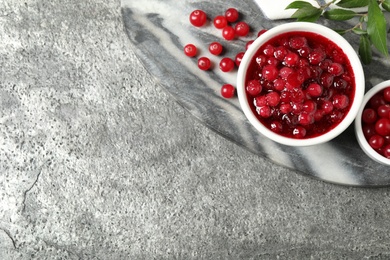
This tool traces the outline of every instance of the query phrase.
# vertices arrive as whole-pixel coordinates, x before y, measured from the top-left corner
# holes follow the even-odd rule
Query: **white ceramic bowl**
[[[356,137],[360,146],[365,153],[372,159],[378,162],[386,165],[390,165],[390,159],[388,159],[376,152],[369,144],[363,133],[362,126],[362,114],[365,107],[367,103],[375,94],[386,88],[390,86],[390,80],[386,81],[385,81],[378,84],[372,88],[366,93],[364,97],[363,102],[358,112],[355,122],[355,131]]]
[[[307,146],[314,145],[326,142],[334,138],[343,132],[353,121],[357,114],[363,99],[365,88],[365,82],[363,69],[359,58],[356,52],[348,42],[340,35],[333,30],[319,24],[303,22],[290,22],[270,29],[256,39],[245,53],[240,65],[237,76],[237,93],[241,107],[245,115],[252,125],[261,133],[265,136],[274,141],[285,145],[294,146]],[[355,78],[355,95],[349,111],[345,117],[336,127],[322,135],[314,137],[301,139],[291,138],[280,135],[270,130],[259,121],[251,108],[247,96],[245,88],[246,75],[249,65],[259,48],[271,39],[281,34],[289,32],[296,32],[298,31],[309,32],[321,35],[329,39],[341,48],[349,59]]]

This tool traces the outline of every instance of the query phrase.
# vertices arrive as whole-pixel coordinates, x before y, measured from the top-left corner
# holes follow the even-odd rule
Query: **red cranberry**
[[[267,104],[266,96],[257,96],[254,100],[255,106],[258,107],[266,106]]]
[[[347,81],[341,78],[336,78],[335,80],[334,78],[333,86],[337,89],[342,90],[346,89],[348,85]]]
[[[292,133],[294,138],[301,139],[302,139],[306,136],[306,132],[307,132],[305,128],[301,126],[296,126],[298,127],[294,128],[293,133]]]
[[[275,48],[274,53],[274,57],[279,60],[281,61],[284,60],[285,57],[288,53],[288,49],[283,46],[279,46]]]
[[[271,116],[271,112],[272,112],[270,107],[268,106],[261,106],[263,107],[258,107],[258,113],[261,117],[265,118],[269,118]]]
[[[266,95],[267,104],[270,106],[274,107],[278,105],[280,101],[280,97],[278,93],[275,91],[273,91],[271,92]]]
[[[229,84],[226,84],[221,87],[221,95],[225,98],[232,98],[234,96],[235,92],[235,87],[233,85]]]
[[[390,144],[386,145],[383,149],[383,156],[387,158],[388,159],[390,159]]]
[[[344,73],[344,67],[339,63],[333,63],[333,65],[332,63],[328,69],[329,73],[333,74],[331,75],[339,76]]]
[[[235,57],[235,63],[237,67],[239,67],[241,63],[242,59],[245,54],[245,52],[239,52]]]
[[[288,79],[287,78],[294,70],[292,68],[286,67],[282,67],[284,68],[281,68],[279,72],[279,76],[284,79]]]
[[[386,87],[388,88],[385,88],[383,92],[383,96],[385,100],[385,101],[390,102],[390,87]]]
[[[320,110],[316,110],[313,115],[315,121],[317,122],[321,120],[322,120],[323,116],[325,115],[324,111],[319,109]]]
[[[247,36],[248,32],[249,34],[250,29],[249,25],[245,22],[241,21],[242,22],[238,22],[235,26],[235,31],[237,35],[243,37]]]
[[[333,110],[330,114],[329,118],[332,123],[334,124],[339,123],[342,119],[344,115],[345,114],[338,110]]]
[[[217,29],[222,29],[227,26],[227,21],[226,17],[222,15],[219,15],[215,17],[213,21],[214,25]]]
[[[307,100],[305,101],[304,101],[302,110],[304,111],[312,114],[313,113],[317,110],[317,104],[312,100]]]
[[[333,97],[333,106],[338,109],[343,109],[347,107],[348,107],[349,103],[349,97],[343,94],[338,94]]]
[[[299,55],[304,58],[307,58],[309,55],[311,51],[311,49],[309,47],[305,46],[301,48],[298,51]]]
[[[302,75],[304,78],[304,80],[310,79],[311,77],[311,69],[308,67],[301,67],[298,69],[298,73]]]
[[[203,70],[207,70],[210,69],[211,65],[211,62],[209,58],[205,57],[202,57],[198,59],[198,65],[199,69]]]
[[[375,94],[372,98],[371,96],[371,99],[369,101],[370,106],[375,109],[377,109],[379,106],[387,104],[386,103],[386,102],[382,94],[380,93]]]
[[[305,37],[297,36],[296,37],[292,37],[289,42],[289,46],[294,49],[299,49],[304,47],[307,46],[307,39]]]
[[[251,40],[247,42],[245,46],[245,48],[247,51],[252,44],[253,44],[254,40]]]
[[[274,120],[276,121],[271,122],[270,127],[270,128],[273,132],[280,133],[282,132],[283,128],[283,126],[281,122]]]
[[[363,110],[362,116],[362,120],[364,123],[371,124],[375,122],[376,122],[377,118],[377,114],[375,110],[371,108],[367,108]]]
[[[323,100],[321,107],[325,114],[330,114],[333,110],[333,105],[331,101],[325,100],[324,102]]]
[[[341,64],[344,63],[344,56],[341,50],[338,50],[334,49],[333,51],[332,49],[331,57],[333,61]]]
[[[261,36],[263,34],[268,30],[265,29],[263,29],[259,31],[257,35],[257,37]]]
[[[299,67],[306,67],[311,68],[311,67],[307,59],[303,58],[300,58],[297,65]]]
[[[320,82],[323,87],[328,88],[332,86],[333,82],[334,76],[329,73],[324,72],[320,77]]]
[[[223,46],[218,42],[214,42],[209,45],[209,50],[211,54],[215,55],[219,55],[221,54],[223,50]]]
[[[292,67],[296,65],[299,60],[299,56],[295,53],[290,53],[286,55],[284,59],[284,62],[287,66]]]
[[[292,110],[291,112],[296,115],[298,115],[302,112],[303,106],[303,104],[298,102],[294,102],[293,104],[292,102]]]
[[[313,123],[314,121],[314,115],[304,111],[300,113],[298,117],[299,124],[304,125],[302,126],[307,126]]]
[[[191,44],[187,44],[184,48],[184,52],[187,56],[192,57],[196,56],[197,52],[197,49],[195,45]]]
[[[287,83],[293,88],[297,88],[301,86],[301,85],[304,81],[304,77],[300,74],[297,72],[292,72],[287,78]]]
[[[272,65],[267,65],[263,67],[262,74],[265,79],[269,81],[272,81],[276,79],[277,77],[279,72],[276,66]]]
[[[311,77],[314,78],[319,78],[322,73],[323,72],[321,68],[317,66],[312,66],[311,69]]]
[[[270,44],[269,44],[264,48],[263,52],[266,56],[271,57],[274,55],[275,47]]]
[[[290,91],[284,90],[282,92],[281,90],[280,96],[281,100],[279,100],[283,103],[289,103],[291,100],[291,95]]]
[[[285,88],[285,81],[282,79],[278,78],[273,81],[274,86],[274,90],[281,91]]]
[[[317,97],[321,96],[321,95],[323,91],[321,86],[317,83],[311,83],[307,88],[307,93],[312,97]]]
[[[287,114],[291,112],[292,111],[292,107],[290,103],[283,103],[285,104],[281,104],[279,108],[280,112],[283,114]]]
[[[330,67],[332,64],[332,60],[328,59],[324,59],[321,63],[320,61],[319,67],[323,70],[328,71]]]
[[[374,149],[378,149],[382,147],[384,143],[384,139],[383,136],[378,135],[374,135],[368,139],[370,140],[368,141],[370,146]]]
[[[267,65],[267,57],[264,55],[258,55],[255,60],[256,60],[256,63],[261,67],[263,67],[266,63]]]
[[[232,26],[227,26],[222,29],[222,35],[224,39],[229,40],[229,41],[234,39],[235,37],[235,32],[234,28],[230,27]]]
[[[382,105],[378,107],[377,112],[379,116],[379,117],[388,118],[389,118],[390,112],[390,104],[384,104],[386,105]]]
[[[259,81],[257,80],[252,80],[247,83],[246,90],[251,96],[256,96],[260,94],[262,90],[262,87]]]
[[[207,16],[205,12],[201,10],[193,10],[195,11],[191,12],[189,19],[192,25],[197,27],[201,27],[202,26],[206,23],[207,19]]]
[[[276,58],[272,57],[268,58],[267,62],[269,65],[278,66],[280,62]]]
[[[376,134],[375,127],[375,125],[373,124],[364,124],[362,128],[363,132],[363,134],[367,140],[371,137]]]
[[[294,102],[299,103],[303,103],[305,99],[305,95],[302,89],[298,88],[296,89],[294,89],[291,93],[291,101]]]
[[[222,58],[219,65],[220,65],[220,69],[224,72],[228,72],[233,70],[235,66],[235,62],[230,58],[226,57],[224,58]]]
[[[383,136],[390,135],[390,119],[386,118],[380,118],[375,124],[375,130],[378,134]]]
[[[239,11],[238,13],[237,9],[233,8],[228,8],[230,9],[227,9],[225,13],[225,18],[226,16],[227,21],[233,23],[237,21],[239,17]]]
[[[326,55],[325,52],[320,49],[314,49],[308,56],[309,62],[314,65],[316,65],[318,64],[325,59]]]

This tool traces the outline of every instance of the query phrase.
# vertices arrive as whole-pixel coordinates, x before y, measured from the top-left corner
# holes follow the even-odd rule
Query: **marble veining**
[[[127,35],[133,46],[135,52],[145,67],[164,89],[196,118],[221,135],[259,155],[268,158],[276,163],[295,170],[302,174],[332,183],[356,186],[385,186],[390,184],[390,172],[388,167],[377,163],[367,157],[359,147],[355,137],[352,125],[341,135],[328,143],[316,146],[295,148],[278,144],[265,138],[250,125],[240,108],[237,98],[229,100],[223,99],[219,93],[221,85],[227,83],[235,84],[236,72],[230,73],[224,73],[217,69],[206,71],[200,71],[197,67],[196,59],[192,59],[185,56],[182,50],[184,45],[188,43],[193,43],[199,47],[201,54],[207,56],[217,65],[221,57],[214,57],[207,53],[208,44],[214,41],[220,41],[225,47],[224,56],[233,57],[240,51],[244,51],[246,41],[253,39],[257,31],[264,28],[270,28],[276,25],[292,21],[287,19],[274,21],[267,19],[262,13],[256,2],[247,0],[238,2],[230,1],[181,1],[169,0],[165,1],[151,0],[146,3],[140,1],[122,0],[122,15]],[[211,17],[223,13],[227,7],[235,7],[240,11],[242,20],[248,22],[252,29],[252,35],[233,41],[224,41],[219,31],[209,24],[201,28],[195,28],[188,22],[188,14],[195,9],[203,9]],[[366,82],[366,90],[381,81],[388,79],[388,69],[382,68],[390,68],[389,61],[374,53],[374,59],[373,63],[364,67]],[[358,38],[351,35],[345,35],[354,48],[358,48]],[[336,24],[322,20],[318,22],[332,28],[336,28],[340,23]]]

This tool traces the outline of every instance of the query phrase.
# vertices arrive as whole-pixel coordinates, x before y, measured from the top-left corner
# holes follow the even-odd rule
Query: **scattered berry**
[[[195,11],[191,12],[189,19],[191,24],[194,26],[199,27],[203,26],[206,22],[207,20],[207,16],[205,12],[201,10],[193,10]]]
[[[250,30],[250,29],[249,25],[245,22],[241,21],[242,22],[238,22],[235,26],[235,33],[239,36],[243,37],[247,36]]]
[[[219,15],[214,18],[213,23],[215,27],[215,28],[220,29],[222,29],[227,26],[228,23],[226,17],[221,15]]]
[[[239,17],[239,11],[238,13],[237,9],[233,8],[230,8],[226,10],[225,15],[226,18],[228,22],[233,23],[237,21]]]
[[[221,88],[221,93],[222,97],[227,98],[232,98],[235,94],[235,87],[233,85],[229,84],[224,84]]]
[[[263,34],[268,30],[265,29],[263,29],[259,31],[257,35],[257,37],[261,36]]]
[[[219,55],[221,54],[223,50],[223,46],[218,42],[214,42],[209,45],[209,50],[211,54],[215,55]]]
[[[230,26],[227,26],[222,29],[222,35],[224,39],[229,40],[229,41],[234,39],[235,37],[235,32],[234,28]]]
[[[211,62],[209,58],[205,57],[202,57],[198,59],[198,65],[199,69],[204,70],[209,70],[211,66]]]
[[[253,44],[254,40],[251,40],[247,42],[245,48],[247,51],[252,44]]]
[[[235,57],[235,63],[237,67],[239,67],[241,63],[242,59],[245,54],[245,52],[239,52]]]
[[[224,72],[229,72],[233,70],[235,66],[235,62],[230,58],[227,57],[223,58],[222,58],[219,65],[221,70]]]
[[[184,52],[188,57],[192,57],[196,56],[197,52],[197,49],[195,45],[191,44],[187,44],[184,48]]]

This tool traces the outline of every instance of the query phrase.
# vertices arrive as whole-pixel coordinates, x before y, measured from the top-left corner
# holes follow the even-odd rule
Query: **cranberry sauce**
[[[338,125],[346,115],[351,107],[355,90],[355,80],[351,65],[347,56],[334,42],[320,35],[309,32],[288,32],[275,37],[263,44],[254,56],[248,68],[246,76],[246,89],[247,97],[254,113],[261,122],[272,131],[287,137],[300,138],[311,138],[324,134]]]

